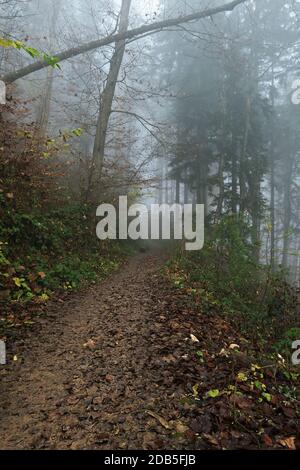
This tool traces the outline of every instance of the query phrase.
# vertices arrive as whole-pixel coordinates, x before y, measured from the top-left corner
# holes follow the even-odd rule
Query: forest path
[[[18,359],[0,370],[0,449],[154,449],[245,449],[294,447],[296,441],[300,449],[299,423],[294,406],[287,404],[286,397],[278,393],[278,380],[285,381],[268,370],[263,379],[272,395],[272,404],[260,399],[260,392],[248,383],[236,381],[238,373],[255,376],[251,371],[251,360],[247,355],[249,343],[213,310],[201,314],[194,298],[182,289],[174,287],[159,271],[167,257],[163,252],[152,252],[135,256],[104,281],[70,297],[64,302],[59,300],[48,307],[47,315],[40,318],[25,338],[13,344],[9,355],[16,354]],[[230,346],[240,345],[238,355]]]
[[[165,406],[169,408],[175,391],[169,387],[170,379],[164,380],[165,371],[159,372],[156,364],[159,360],[160,347],[154,332],[160,325],[155,324],[154,314],[160,310],[164,301],[159,290],[159,269],[165,257],[162,253],[137,255],[110,277],[77,298],[57,305],[57,309],[42,320],[40,331],[32,333],[17,352],[18,361],[7,368],[1,382],[0,449],[20,449],[153,448],[164,444],[159,435],[169,430],[146,412]]]

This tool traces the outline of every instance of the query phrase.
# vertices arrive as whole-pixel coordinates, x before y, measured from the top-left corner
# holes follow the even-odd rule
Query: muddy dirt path
[[[162,391],[153,374],[149,361],[149,341],[153,325],[153,313],[161,301],[152,289],[152,283],[158,275],[158,271],[164,257],[160,255],[141,254],[130,260],[127,265],[99,285],[92,288],[79,299],[69,301],[58,307],[59,311],[50,313],[40,331],[18,351],[18,361],[10,367],[2,378],[1,392],[0,449],[26,449],[145,448],[158,445],[159,434],[151,432],[151,417],[146,411],[155,408],[155,401],[159,400],[162,392],[166,401],[170,392],[167,388]]]
[[[0,449],[144,449],[149,450],[172,449],[243,449],[300,447],[299,420],[293,403],[288,403],[286,396],[278,393],[278,379],[285,386],[284,378],[274,374],[270,368],[263,378],[272,397],[272,402],[262,401],[259,390],[252,388],[250,380],[238,382],[238,374],[253,375],[247,354],[248,342],[214,311],[203,313],[196,306],[192,296],[168,282],[160,271],[166,256],[157,252],[137,255],[105,281],[91,287],[88,291],[75,294],[64,302],[53,304],[25,338],[13,344],[9,355],[16,354],[18,359],[0,370]],[[229,345],[240,345],[238,354]]]

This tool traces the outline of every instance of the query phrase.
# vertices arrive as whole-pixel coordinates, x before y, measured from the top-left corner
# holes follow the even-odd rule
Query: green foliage
[[[279,352],[284,355],[288,356],[291,352],[291,346],[293,342],[300,339],[300,327],[292,327],[285,330],[284,330],[282,335],[278,341],[274,344],[274,350]]]
[[[95,233],[95,222],[86,203],[82,202],[79,195],[75,196],[60,177],[64,172],[63,163],[56,158],[61,149],[57,139],[48,139],[43,143],[34,141],[34,130],[25,126],[16,129],[13,124],[7,125],[0,129],[0,277],[0,336],[17,326],[32,324],[32,312],[40,311],[40,304],[44,304],[54,296],[79,288],[86,283],[90,283],[105,277],[108,273],[117,268],[125,253],[122,245],[98,240]],[[81,135],[83,131],[79,128],[59,135],[64,144],[67,140]],[[45,159],[44,149],[50,158]]]
[[[56,57],[48,55],[47,53],[42,52],[35,48],[27,46],[27,45],[20,41],[6,38],[0,38],[0,46],[4,48],[8,48],[11,47],[18,50],[21,50],[27,53],[30,57],[35,58],[41,59],[47,63],[50,67],[61,69],[61,68]]]
[[[118,260],[123,254],[110,249],[110,253],[104,252],[96,238],[91,233],[91,229],[88,223],[85,206],[71,204],[57,209],[53,209],[47,213],[41,213],[36,207],[32,213],[21,213],[10,210],[6,214],[2,207],[2,213],[7,216],[2,218],[0,226],[0,238],[6,242],[1,244],[0,257],[0,288],[9,291],[9,297],[14,300],[28,301],[42,294],[61,289],[69,290],[79,288],[83,281],[93,281],[105,275],[118,266]],[[16,258],[16,249],[19,256]]]
[[[220,393],[221,392],[217,389],[214,389],[207,392],[207,397],[211,398],[215,398],[219,397]]]
[[[290,326],[297,324],[296,315],[297,296],[295,290],[287,285],[280,273],[273,276],[267,266],[261,266],[256,259],[251,240],[251,227],[241,215],[225,215],[217,225],[207,228],[205,245],[203,250],[198,252],[186,252],[179,251],[167,268],[174,285],[185,289],[199,304],[202,311],[211,312],[218,311],[234,319],[234,323],[243,331],[247,331],[258,338],[281,338],[287,329],[289,337],[283,339],[288,345],[290,354],[291,342],[291,333],[296,334],[294,330],[289,330]]]
[[[250,305],[254,301],[253,294],[262,276],[262,271],[259,265],[255,262],[250,241],[250,230],[245,222],[241,217],[235,216],[225,216],[219,224],[208,230],[206,237],[205,246],[203,250],[192,254],[182,253],[175,259],[175,263],[179,263],[179,267],[188,275],[189,283],[193,287],[201,290],[201,294],[205,295],[208,304],[215,302],[222,305],[228,311],[234,311],[244,305]],[[185,278],[185,274],[181,272],[181,276],[177,271],[177,278],[174,283]]]

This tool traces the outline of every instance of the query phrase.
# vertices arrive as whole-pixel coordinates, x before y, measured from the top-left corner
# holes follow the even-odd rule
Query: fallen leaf
[[[102,444],[108,441],[110,436],[109,437],[109,433],[104,432],[100,432],[100,433],[96,435],[96,442],[100,444]]]
[[[114,378],[115,377],[110,374],[107,374],[105,378],[106,381],[110,383],[113,382]]]
[[[247,375],[245,373],[241,372],[239,372],[236,378],[237,381],[240,382],[246,382],[248,379]]]
[[[168,363],[168,364],[172,363],[176,363],[177,362],[175,357],[170,354],[171,355],[165,356],[163,356],[162,359],[163,361]]]
[[[288,437],[290,438],[286,438],[279,440],[279,443],[284,447],[286,447],[290,449],[291,450],[296,450],[295,442],[296,438],[294,437]]]
[[[211,444],[215,446],[218,446],[219,445],[217,439],[213,436],[209,434],[203,433],[202,435],[205,439],[206,440]]]
[[[202,416],[198,416],[198,417],[193,419],[190,423],[190,425],[193,431],[198,434],[203,433],[207,433],[208,435],[211,431],[213,427],[212,418],[210,414],[206,413],[206,414]]]
[[[143,438],[143,449],[145,450],[149,450],[156,449],[157,447],[156,438],[157,440],[157,436],[155,433],[149,432],[145,432]],[[126,444],[124,448],[126,448],[127,445]]]
[[[227,349],[222,348],[220,352],[219,353],[220,356],[229,357],[229,355],[228,351],[225,350]]]
[[[262,435],[262,439],[265,445],[269,446],[273,446],[273,441],[270,437],[270,436],[265,433]]]
[[[197,398],[199,394],[199,384],[197,383],[192,387],[193,393],[194,398]]]
[[[287,417],[292,419],[296,417],[296,411],[294,409],[290,408],[283,408],[283,412],[286,417],[287,415]]]
[[[94,348],[95,346],[95,342],[91,339],[90,339],[85,343],[82,345],[86,348]]]
[[[175,330],[178,329],[180,329],[180,324],[177,322],[173,320],[171,320],[170,325],[171,328]]]
[[[171,427],[167,421],[162,417],[160,416],[156,413],[149,410],[147,410],[147,414],[159,421],[159,422],[163,427],[167,429],[171,429]]]
[[[199,343],[199,339],[194,335],[192,334],[190,335],[192,342],[197,343]]]
[[[215,398],[219,396],[220,395],[220,391],[218,389],[215,389],[211,390],[207,392],[207,396],[211,398]]]
[[[188,431],[189,430],[188,426],[184,425],[182,422],[178,421],[176,422],[175,423],[175,427],[177,432],[180,433],[184,433]]]
[[[271,402],[272,400],[272,395],[268,393],[264,392],[263,391],[262,396],[267,402]]]
[[[246,410],[252,407],[252,403],[250,399],[246,398],[246,397],[235,394],[233,394],[232,396],[231,394],[230,400],[233,404],[242,410]]]

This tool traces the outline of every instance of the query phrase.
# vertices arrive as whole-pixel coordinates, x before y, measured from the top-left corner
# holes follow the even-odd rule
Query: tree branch
[[[76,47],[71,48],[65,51],[55,54],[55,56],[59,62],[61,62],[89,51],[97,49],[122,40],[131,39],[135,38],[139,40],[138,36],[154,31],[158,32],[170,27],[213,16],[219,13],[229,11],[233,11],[237,6],[246,2],[248,0],[234,0],[232,2],[213,8],[187,15],[171,19],[160,21],[135,28],[123,33],[112,34],[100,39],[86,43]],[[47,67],[50,65],[44,61],[38,61],[18,70],[9,73],[1,77],[1,80],[7,83],[11,83],[32,73]]]

